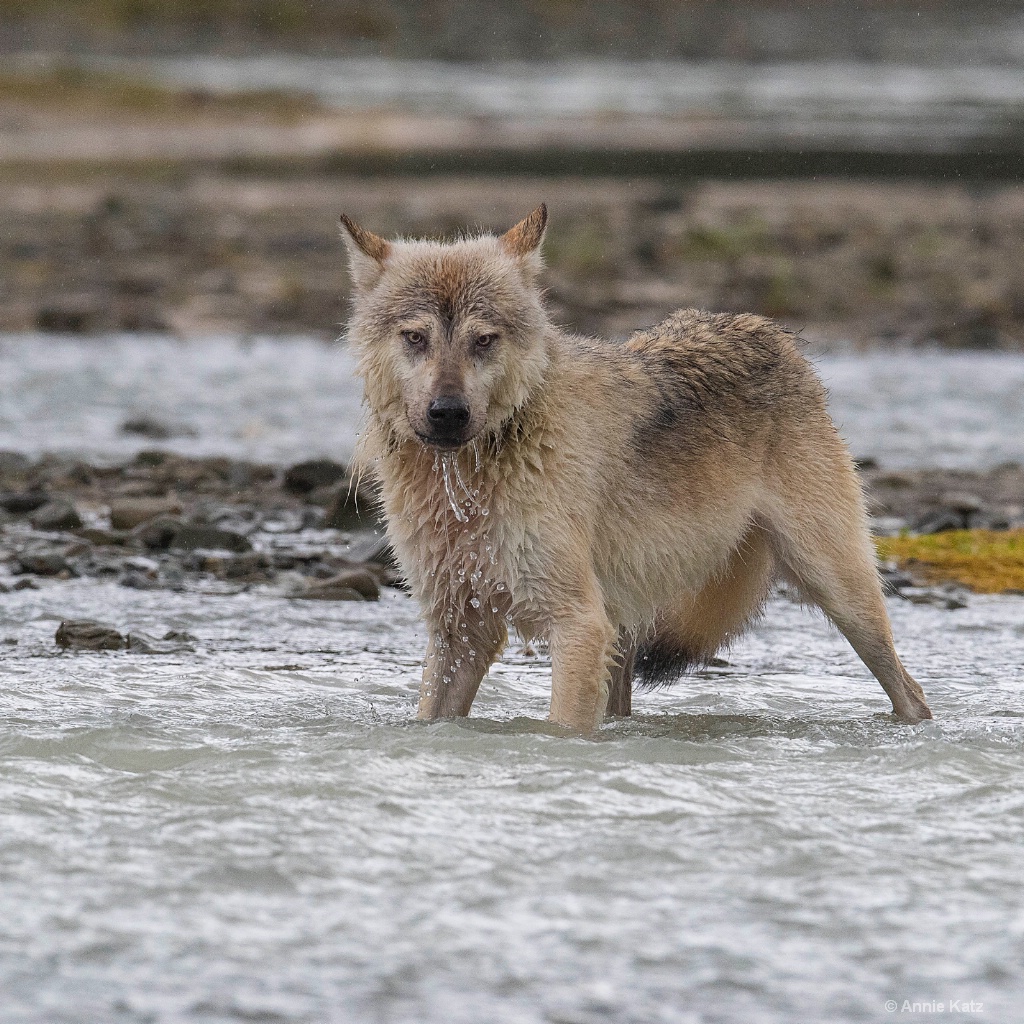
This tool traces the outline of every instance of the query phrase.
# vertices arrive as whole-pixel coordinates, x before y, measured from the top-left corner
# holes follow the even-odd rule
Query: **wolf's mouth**
[[[449,435],[428,435],[414,429],[414,432],[419,440],[426,446],[446,451],[454,451],[466,445],[472,438],[467,436],[465,437],[460,436],[456,437]]]

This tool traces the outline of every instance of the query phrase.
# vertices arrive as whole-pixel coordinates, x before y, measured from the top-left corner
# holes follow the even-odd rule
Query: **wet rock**
[[[253,551],[233,556],[211,556],[203,559],[200,566],[203,571],[212,573],[222,579],[248,583],[267,582],[272,578],[271,561],[267,556]]]
[[[224,550],[235,552],[244,552],[252,550],[252,545],[248,538],[236,532],[215,527],[190,524],[183,524],[173,535],[169,544],[170,549],[189,551],[201,549]]]
[[[84,525],[81,517],[72,503],[65,499],[52,499],[38,509],[31,515],[30,520],[33,527],[42,531],[64,531],[80,529]]]
[[[944,509],[939,511],[927,513],[915,521],[912,526],[914,532],[922,534],[930,534],[965,529],[966,523],[964,516],[951,510]]]
[[[10,588],[14,591],[22,591],[30,589],[39,589],[38,585],[30,578],[26,577],[19,580]]]
[[[190,642],[196,639],[188,634],[177,633],[172,631],[159,640],[141,631],[131,631],[126,638],[126,647],[129,652],[139,654],[167,654],[191,651]]]
[[[132,417],[121,424],[120,429],[122,433],[139,436],[154,440],[166,440],[176,437],[196,437],[196,431],[192,428],[179,424],[168,423],[146,415]]]
[[[134,632],[128,634],[126,638],[126,649],[132,653],[151,654],[159,653],[158,649],[153,639],[143,633]]]
[[[114,530],[129,531],[158,517],[179,514],[182,510],[179,502],[163,498],[124,498],[111,502],[110,513],[111,526]]]
[[[347,569],[329,578],[310,583],[292,596],[309,600],[363,600],[374,601],[380,598],[380,585],[375,574],[365,567]]]
[[[55,636],[55,643],[64,650],[85,650],[89,651],[110,650],[124,650],[127,646],[127,638],[111,627],[89,620],[66,620],[61,622]]]
[[[952,512],[965,516],[978,512],[983,508],[984,503],[977,495],[964,491],[947,491],[941,496],[940,504]]]
[[[132,531],[132,535],[148,549],[153,550],[168,550],[174,538],[184,525],[181,520],[168,516],[160,516],[141,525]]]
[[[15,558],[15,574],[27,574],[48,577],[56,577],[71,578],[74,574],[72,567],[63,555],[55,552],[24,552]]]
[[[45,491],[33,490],[31,491],[19,492],[0,495],[0,507],[11,514],[20,516],[29,514],[44,506],[51,499]]]
[[[36,328],[43,332],[79,334],[93,333],[101,327],[103,319],[103,308],[97,295],[88,294],[77,296],[70,296],[52,300],[40,306],[36,312],[35,323]]]
[[[283,483],[284,488],[294,494],[301,495],[308,494],[318,488],[331,486],[348,477],[346,467],[327,459],[318,459],[303,462],[293,465],[286,470]]]
[[[168,630],[162,638],[165,641],[177,641],[183,643],[197,642],[199,638],[186,631],[180,630]]]
[[[161,584],[155,575],[135,569],[126,572],[118,581],[119,585],[130,589],[143,590],[154,590],[161,589]]]
[[[958,610],[968,606],[966,593],[958,589],[945,589],[922,587],[909,587],[901,590],[898,595],[913,604],[929,605],[947,610]]]

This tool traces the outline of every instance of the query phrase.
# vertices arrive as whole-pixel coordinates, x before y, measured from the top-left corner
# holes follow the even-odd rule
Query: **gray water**
[[[114,57],[90,59],[90,65],[179,87],[200,88],[219,93],[271,90],[312,95],[329,106],[348,111],[398,110],[417,113],[505,119],[628,117],[723,119],[744,132],[744,141],[805,139],[817,145],[841,143],[900,148],[912,143],[943,150],[1015,131],[1024,113],[1024,78],[1018,52],[1011,59],[924,64],[840,61],[757,63],[742,61],[638,61],[603,59],[455,64],[437,61],[376,58],[330,58],[283,54],[249,57],[194,55],[137,60]],[[26,68],[38,64],[39,57],[21,58]]]
[[[361,392],[347,348],[304,338],[214,338],[193,342],[128,335],[89,339],[0,334],[0,447],[34,455],[51,451],[103,460],[128,457],[153,443],[119,431],[125,420],[145,414],[182,433],[163,446],[192,455],[223,455],[278,463],[319,456],[349,458],[362,417]],[[856,457],[874,457],[887,467],[940,466],[947,468],[982,468],[1011,460],[1024,461],[1024,358],[1018,354],[882,351],[822,356],[815,362],[831,393],[831,412]]]
[[[378,604],[291,602],[269,585],[232,595],[128,590],[111,583],[46,581],[0,599],[0,1021],[36,1024],[130,1022],[705,1022],[877,1021],[898,1018],[906,1000],[986,1021],[1024,1021],[1022,850],[1024,843],[1024,597],[976,597],[955,613],[893,599],[889,607],[902,657],[925,686],[937,720],[912,728],[892,722],[883,693],[844,642],[817,617],[780,597],[721,667],[635,701],[635,718],[606,725],[593,741],[565,736],[545,723],[551,663],[514,642],[483,684],[472,720],[427,725],[412,720],[424,634],[411,601],[392,591]],[[283,460],[348,450],[359,399],[344,350],[310,342],[186,345],[148,339],[52,342],[9,337],[0,344],[0,446],[121,457],[139,443],[116,432],[129,412],[159,413],[198,430],[167,445]],[[968,465],[1021,453],[1020,362],[1009,357],[933,356],[918,364],[905,355],[823,360],[847,435],[890,445],[862,451],[893,460],[914,447]],[[174,628],[196,637],[168,654],[60,654],[52,639],[60,619],[85,616],[157,637]]]

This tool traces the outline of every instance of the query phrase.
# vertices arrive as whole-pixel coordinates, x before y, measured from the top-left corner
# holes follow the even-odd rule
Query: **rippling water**
[[[1020,850],[1024,841],[1023,598],[980,598],[956,614],[897,602],[891,607],[904,658],[927,687],[937,722],[913,728],[892,723],[880,688],[823,622],[781,599],[722,667],[663,693],[637,697],[637,717],[605,727],[596,742],[565,738],[543,724],[550,672],[548,661],[513,650],[485,682],[473,720],[424,726],[411,721],[422,636],[410,601],[394,595],[380,605],[291,603],[258,594],[203,599],[71,581],[4,597],[0,635],[20,641],[5,650],[1,714],[0,973],[4,1021],[444,1021],[711,1021],[880,1020],[886,999],[982,1000],[988,1020],[1013,1020],[1024,1000]],[[169,655],[59,654],[51,639],[60,617],[88,615],[151,633],[186,628],[198,638],[193,651]]]
[[[310,339],[213,339],[188,343],[161,337],[116,336],[99,340],[0,334],[0,446],[33,454],[55,450],[98,458],[124,457],[151,443],[118,431],[125,419],[142,413],[195,435],[175,437],[168,446],[185,453],[226,455],[279,462],[317,456],[349,457],[361,418],[361,390],[347,349]],[[994,353],[876,351],[864,354],[824,356],[815,361],[831,392],[831,412],[856,457],[872,456],[889,466],[934,466],[976,468],[1008,460],[1024,460],[1024,356]]]
[[[133,590],[76,579],[0,596],[0,1021],[34,1024],[433,1022],[772,1022],[893,1020],[885,1001],[982,1003],[981,1020],[1024,1020],[1022,853],[1024,845],[1024,597],[977,597],[957,612],[891,601],[899,649],[927,691],[937,720],[914,728],[892,722],[882,690],[824,621],[780,597],[723,666],[637,701],[635,718],[606,725],[594,741],[563,736],[545,723],[551,664],[514,644],[483,685],[472,720],[424,725],[412,721],[423,633],[411,601],[391,592],[378,604],[290,602],[263,586],[234,596]],[[156,412],[199,431],[170,445],[276,459],[345,453],[359,409],[346,353],[314,343],[182,346],[155,340],[37,344],[10,338],[0,343],[0,445],[28,450],[62,447],[114,458],[140,445],[116,432],[128,411]],[[861,453],[896,460],[916,449],[967,465],[1018,453],[1021,368],[1012,358],[935,356],[824,360],[838,416]],[[60,654],[52,636],[65,617],[89,617],[154,636],[185,629],[197,638],[172,654]]]

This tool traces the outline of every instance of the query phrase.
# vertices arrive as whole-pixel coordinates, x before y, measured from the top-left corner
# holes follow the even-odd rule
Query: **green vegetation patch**
[[[1024,528],[1007,531],[971,530],[948,531],[936,534],[877,538],[876,543],[881,559],[890,560],[933,583],[958,582],[979,593],[998,593],[1008,591],[1024,591]]]

